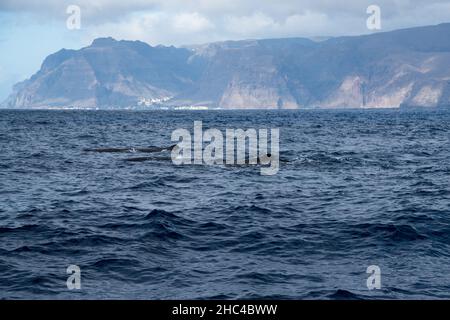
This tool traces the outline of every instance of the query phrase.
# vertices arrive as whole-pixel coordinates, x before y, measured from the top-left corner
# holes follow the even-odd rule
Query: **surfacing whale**
[[[113,148],[86,148],[82,150],[86,152],[108,153],[134,153],[138,152],[145,153],[153,153],[171,150],[177,145],[172,145],[167,147],[163,147],[151,146],[142,148],[136,147]]]
[[[170,161],[174,160],[170,157],[156,156],[149,156],[145,157],[136,157],[122,159],[125,161],[128,162],[135,162],[156,161]],[[239,167],[253,166],[253,164],[250,164],[248,161],[244,164],[227,164],[225,160],[224,159],[222,165],[226,166]],[[261,160],[263,160],[267,161],[269,159],[266,157],[271,157],[271,156],[270,152],[264,159],[255,159],[258,165],[261,165]],[[287,163],[291,162],[291,160],[284,158],[279,158],[279,162],[283,163]]]
[[[129,158],[123,159],[124,161],[131,162],[141,162],[154,160],[155,161],[170,161],[173,159],[170,157],[132,157],[134,158]]]

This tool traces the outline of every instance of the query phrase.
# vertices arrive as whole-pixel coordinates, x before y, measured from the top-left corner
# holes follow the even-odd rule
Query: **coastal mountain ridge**
[[[90,46],[77,50],[61,50],[47,57],[38,72],[29,79],[15,85],[12,93],[2,105],[6,108],[140,108],[177,107],[181,106],[232,109],[373,108],[423,107],[427,108],[450,107],[450,22],[441,25],[405,29],[359,36],[331,38],[319,41],[302,38],[230,41],[183,47],[152,46],[140,41],[118,41],[111,38],[96,38]]]

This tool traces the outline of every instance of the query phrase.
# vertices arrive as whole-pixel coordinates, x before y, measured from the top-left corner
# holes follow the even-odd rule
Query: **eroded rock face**
[[[232,41],[180,48],[159,46],[153,47],[138,41],[119,41],[109,38],[96,39],[90,46],[77,50],[62,50],[46,58],[40,70],[28,80],[16,85],[13,93],[3,105],[10,108],[43,108],[47,107],[108,108],[132,107],[145,100],[151,107],[153,102],[175,106],[180,105],[198,105],[231,109],[236,108],[287,109],[320,107],[325,108],[449,107],[450,105],[450,23],[436,26],[416,28],[356,37],[340,37],[318,42],[300,38],[263,40]]]
[[[141,97],[160,99],[171,97],[190,85],[195,81],[195,66],[188,66],[187,61],[192,54],[190,50],[171,47],[152,47],[144,43],[136,41],[117,41],[110,38],[97,39],[88,47],[78,50],[62,50],[46,58],[40,70],[28,80],[16,85],[15,91],[6,102],[7,107],[19,108],[28,107],[123,107],[135,105]]]

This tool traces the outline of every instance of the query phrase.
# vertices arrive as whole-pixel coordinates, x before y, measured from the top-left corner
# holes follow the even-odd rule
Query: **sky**
[[[0,0],[0,101],[4,100],[12,90],[12,85],[28,78],[37,71],[46,56],[63,48],[76,49],[89,45],[94,38],[110,36],[117,39],[136,40],[144,41],[152,45],[178,45],[198,44],[216,41],[264,38],[337,36],[365,34],[424,25],[431,25],[450,21],[450,0],[191,0]],[[381,14],[381,30],[368,30],[366,23],[369,16],[366,9],[371,5],[379,6]],[[76,5],[80,10],[80,29],[69,29],[66,24],[72,13],[66,13],[69,5]]]

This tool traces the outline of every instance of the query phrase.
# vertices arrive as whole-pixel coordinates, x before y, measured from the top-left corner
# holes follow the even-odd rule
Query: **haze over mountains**
[[[111,38],[96,39],[90,46],[77,50],[61,50],[47,57],[40,70],[29,79],[16,85],[13,92],[2,106],[9,108],[131,108],[139,106],[148,109],[164,106],[205,106],[211,108],[238,109],[254,108],[271,109],[322,108],[379,108],[402,107],[450,107],[450,23],[434,26],[414,28],[362,36],[334,38],[318,42],[303,38],[231,41],[179,48],[160,46],[153,47],[138,41],[117,41]]]

